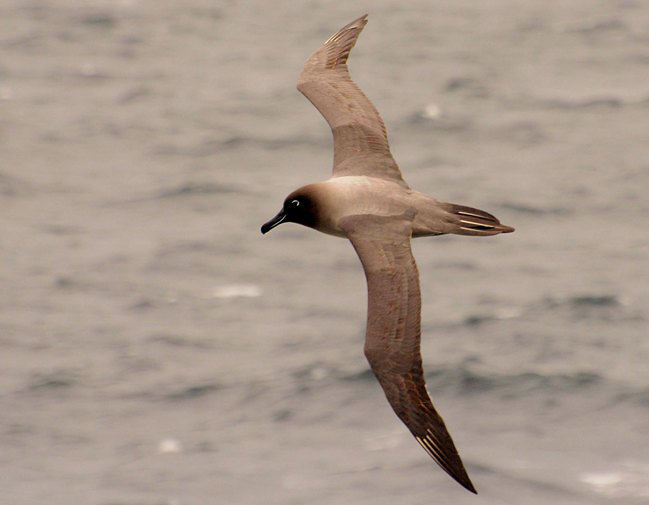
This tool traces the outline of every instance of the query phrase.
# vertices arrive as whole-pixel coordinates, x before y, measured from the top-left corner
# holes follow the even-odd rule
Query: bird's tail
[[[444,203],[443,206],[446,211],[454,217],[455,225],[450,233],[462,235],[481,236],[488,236],[503,233],[509,233],[515,230],[513,227],[501,224],[499,220],[493,215],[481,210],[466,206],[449,203]]]

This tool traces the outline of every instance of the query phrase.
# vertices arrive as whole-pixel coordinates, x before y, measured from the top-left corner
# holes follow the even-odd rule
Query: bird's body
[[[284,222],[296,222],[327,234],[350,239],[362,263],[368,283],[368,309],[365,354],[393,409],[426,451],[444,470],[468,490],[476,493],[442,419],[436,411],[426,390],[420,352],[420,319],[421,300],[417,268],[410,246],[410,238],[447,234],[486,236],[515,231],[487,212],[466,206],[442,202],[409,188],[390,152],[385,126],[377,110],[350,78],[346,63],[350,52],[367,20],[367,16],[362,16],[341,29],[309,58],[298,82],[298,88],[322,114],[331,128],[334,139],[334,164],[332,178],[301,187],[288,195],[280,212],[262,227],[262,234]]]
[[[425,194],[406,188],[389,180],[367,176],[342,176],[307,185],[295,191],[293,195],[311,195],[326,212],[322,212],[316,224],[312,227],[324,233],[344,238],[348,237],[339,222],[345,217],[359,215],[393,216],[402,214],[407,211],[415,212],[412,227],[412,237],[422,237],[452,233],[464,235],[491,235],[514,230],[509,227],[501,224],[491,215],[479,210],[439,201]]]

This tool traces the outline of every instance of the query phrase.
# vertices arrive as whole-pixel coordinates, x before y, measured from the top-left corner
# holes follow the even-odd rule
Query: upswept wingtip
[[[368,19],[368,15],[367,13],[350,22],[345,25],[341,28],[333,35],[329,38],[327,42],[333,39],[337,36],[349,29],[354,28],[358,28],[362,29],[367,23]]]
[[[344,26],[331,36],[323,45],[327,45],[334,41],[337,42],[341,39],[346,35],[348,35],[351,30],[357,30],[357,33],[350,37],[354,42],[352,43],[352,47],[368,20],[368,14],[364,14],[364,15],[352,21]]]

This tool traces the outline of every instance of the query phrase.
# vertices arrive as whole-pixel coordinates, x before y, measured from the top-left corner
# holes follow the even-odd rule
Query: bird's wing
[[[434,408],[425,386],[420,349],[420,313],[421,303],[418,271],[410,248],[413,214],[387,217],[372,215],[349,216],[342,219],[340,224],[355,248],[365,270],[368,288],[368,308],[365,353],[371,367],[395,412],[430,456],[452,477],[468,490],[476,492],[468,476],[458,453],[441,417]]]
[[[387,179],[407,187],[390,152],[385,125],[375,107],[352,80],[348,72],[347,61],[350,52],[367,21],[367,14],[348,24],[327,40],[308,60],[299,78],[297,87],[325,118],[332,130],[334,141],[334,159],[333,176],[366,175]]]

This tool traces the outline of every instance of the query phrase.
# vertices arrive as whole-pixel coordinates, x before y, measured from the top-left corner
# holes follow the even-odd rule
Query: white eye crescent
[[[297,200],[293,200],[289,203],[291,203],[291,205],[297,206],[296,207],[300,205],[300,202]]]

